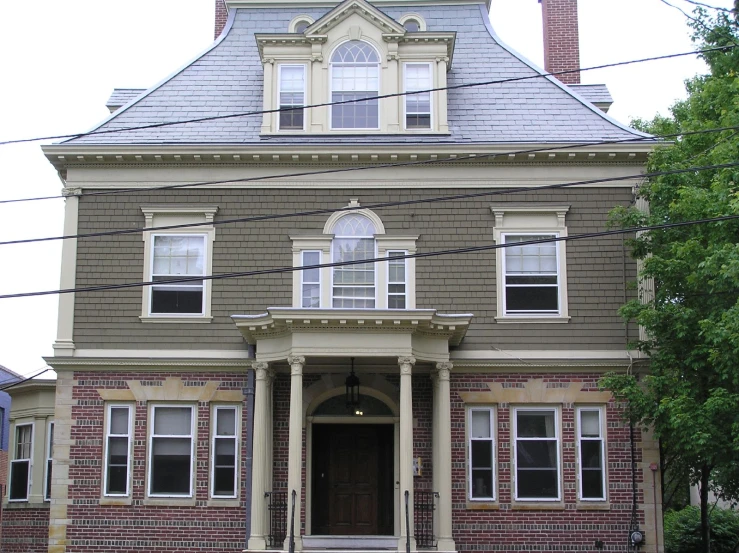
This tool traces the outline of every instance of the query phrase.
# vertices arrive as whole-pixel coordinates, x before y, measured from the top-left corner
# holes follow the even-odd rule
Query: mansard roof
[[[591,141],[633,139],[644,135],[612,119],[576,92],[551,77],[539,76],[544,73],[500,41],[490,25],[484,4],[394,6],[384,3],[380,12],[362,0],[347,0],[333,9],[303,6],[295,7],[278,5],[232,9],[226,28],[215,44],[192,62],[114,113],[94,129],[100,131],[151,125],[178,120],[203,119],[198,122],[84,136],[65,141],[70,145],[251,145],[394,144],[428,144],[574,143]],[[236,115],[263,110],[263,69],[254,34],[287,32],[290,21],[298,15],[307,15],[315,21],[307,33],[342,15],[342,9],[349,6],[378,16],[382,25],[399,29],[398,19],[412,11],[425,19],[427,31],[456,32],[454,62],[448,74],[448,117],[450,134],[422,135],[418,134],[294,135],[260,135],[261,115]],[[454,89],[456,85],[509,78],[526,79],[502,83]]]

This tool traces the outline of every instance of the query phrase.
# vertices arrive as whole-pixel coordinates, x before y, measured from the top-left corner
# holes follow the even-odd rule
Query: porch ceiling
[[[449,357],[449,346],[456,346],[462,341],[472,318],[472,314],[440,314],[434,309],[408,310],[360,309],[312,309],[271,307],[266,313],[256,315],[233,315],[232,319],[248,344],[257,345],[257,361],[276,361],[285,359],[290,355],[333,357],[382,357],[412,355],[422,361],[447,361]]]

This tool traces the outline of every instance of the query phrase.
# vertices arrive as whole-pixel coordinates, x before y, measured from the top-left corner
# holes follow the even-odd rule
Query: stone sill
[[[212,322],[213,317],[205,317],[201,316],[195,317],[163,317],[141,316],[139,318],[142,323],[173,323],[177,324],[182,323],[208,323]]]
[[[509,324],[524,323],[528,324],[535,323],[567,323],[571,320],[569,316],[561,317],[519,317],[508,316],[504,317],[495,317],[496,323]]]

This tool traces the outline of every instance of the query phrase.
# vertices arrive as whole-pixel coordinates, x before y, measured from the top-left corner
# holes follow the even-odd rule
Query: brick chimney
[[[228,15],[228,12],[226,7],[225,0],[215,0],[215,21],[214,38],[218,38],[226,24]]]
[[[580,68],[577,0],[538,0],[542,5],[545,71],[551,73],[576,69]],[[560,81],[566,84],[580,84],[580,72],[574,72],[556,76]]]

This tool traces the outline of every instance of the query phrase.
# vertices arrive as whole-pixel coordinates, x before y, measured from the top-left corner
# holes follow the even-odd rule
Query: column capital
[[[251,364],[256,373],[256,380],[268,380],[271,372],[269,368],[269,364],[266,362],[258,362],[256,361]]]
[[[443,381],[449,381],[450,377],[450,372],[454,365],[450,362],[440,362],[436,364],[436,378]]]
[[[287,360],[290,365],[291,369],[291,375],[298,375],[302,374],[302,370],[305,363],[305,357],[303,356],[289,355]]]
[[[414,364],[415,366],[416,360],[413,356],[399,356],[398,359],[398,363],[400,367],[401,374],[411,374],[412,368]]]

